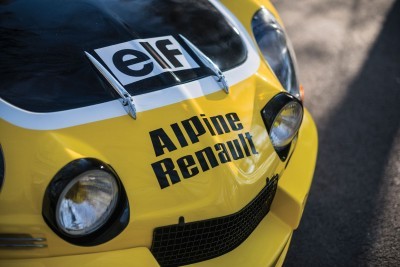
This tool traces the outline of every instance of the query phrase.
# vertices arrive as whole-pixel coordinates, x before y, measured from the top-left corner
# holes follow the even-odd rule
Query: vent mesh
[[[200,221],[160,227],[154,229],[153,241],[151,251],[161,266],[177,266],[189,264],[213,258],[224,254],[232,250],[241,244],[253,231],[269,211],[273,199],[277,188],[278,175],[271,179],[259,194],[248,205],[238,212],[231,215]]]

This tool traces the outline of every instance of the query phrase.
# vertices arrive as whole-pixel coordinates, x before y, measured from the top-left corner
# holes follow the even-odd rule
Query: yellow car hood
[[[114,118],[66,128],[51,130],[29,130],[15,126],[3,120],[1,122],[1,134],[2,146],[6,156],[6,178],[1,198],[7,201],[0,207],[2,216],[12,216],[13,211],[7,208],[16,197],[20,198],[19,212],[29,217],[40,211],[44,192],[49,182],[60,169],[73,160],[81,158],[96,158],[108,164],[116,171],[124,186],[128,196],[130,207],[130,223],[122,235],[116,238],[121,245],[149,245],[154,227],[178,223],[179,217],[183,216],[187,222],[231,214],[241,209],[255,197],[266,184],[266,179],[280,173],[283,169],[283,165],[272,146],[260,114],[261,109],[279,90],[276,84],[268,82],[269,78],[261,75],[255,75],[231,87],[230,95],[220,91],[204,96],[140,113],[136,121],[127,115]],[[7,177],[19,177],[20,181],[8,180]],[[44,223],[39,217],[34,220]],[[263,64],[259,68],[267,68]]]

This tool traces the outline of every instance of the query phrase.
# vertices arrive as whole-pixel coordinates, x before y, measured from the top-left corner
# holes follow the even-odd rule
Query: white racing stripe
[[[24,110],[12,105],[0,98],[0,115],[2,119],[14,125],[24,128],[36,130],[52,130],[70,127],[89,123],[128,115],[119,100],[115,100],[100,104],[57,112],[41,113],[32,112]],[[180,102],[189,99],[194,99],[200,97],[222,90],[211,76],[194,81],[153,92],[136,96],[133,97],[138,114],[138,120],[140,120],[140,112],[150,110]],[[247,48],[248,52],[246,61],[241,65],[224,73],[229,85],[232,86],[240,82],[253,75],[259,69],[260,60],[256,47],[248,33],[237,19],[219,2],[215,0],[209,0],[220,12],[224,14],[233,25],[238,29]]]

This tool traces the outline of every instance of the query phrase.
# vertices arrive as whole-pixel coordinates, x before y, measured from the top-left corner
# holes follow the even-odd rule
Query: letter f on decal
[[[183,67],[182,63],[177,58],[177,56],[183,56],[183,55],[179,49],[170,49],[166,46],[170,46],[174,47],[173,43],[168,39],[163,39],[165,40],[160,40],[156,42],[156,45],[159,50],[168,60],[175,68]]]

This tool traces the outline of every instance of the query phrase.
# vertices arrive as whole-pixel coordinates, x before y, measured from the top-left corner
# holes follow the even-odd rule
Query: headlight
[[[101,244],[111,239],[120,233],[127,225],[129,221],[129,206],[126,194],[124,189],[116,174],[111,167],[95,159],[87,158],[73,161],[68,164],[57,173],[47,188],[43,201],[43,216],[48,225],[62,238],[71,243],[78,245],[89,246]]]
[[[300,95],[299,86],[296,74],[296,65],[294,53],[290,42],[283,29],[271,12],[266,9],[262,8],[253,16],[252,25],[253,33],[261,52],[268,64],[271,68],[282,85],[284,89],[297,98],[300,99]]]
[[[301,122],[303,113],[301,105],[297,102],[292,101],[287,104],[282,108],[272,124],[270,131],[270,138],[273,146],[279,149],[284,147],[288,145],[296,134]]]
[[[303,116],[303,108],[301,102],[293,96],[286,93],[282,93],[277,95],[262,109],[261,114],[269,135],[271,142],[281,159],[285,160],[289,151],[290,145],[291,142],[296,135],[300,127]]]
[[[74,236],[90,234],[106,223],[115,209],[118,196],[118,187],[114,177],[108,173],[101,170],[91,170],[84,173],[73,179],[65,188],[60,195],[56,209],[56,218],[58,226],[65,232]]]

